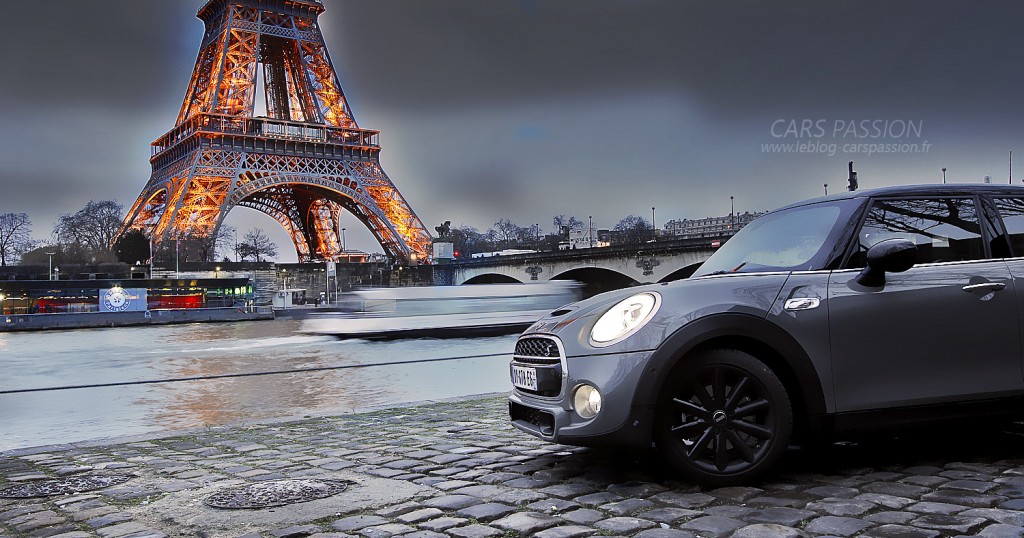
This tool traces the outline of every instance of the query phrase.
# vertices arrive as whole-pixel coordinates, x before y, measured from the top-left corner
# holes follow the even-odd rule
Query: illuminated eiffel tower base
[[[152,144],[152,176],[124,220],[121,233],[140,229],[157,245],[170,239],[205,239],[215,236],[229,211],[236,206],[252,208],[271,216],[287,230],[292,239],[300,261],[341,259],[344,254],[338,232],[342,211],[349,211],[369,229],[390,257],[404,263],[427,262],[432,237],[379,164],[379,131],[359,129],[346,100],[316,20],[325,8],[317,0],[211,0],[197,13],[207,26],[191,81],[174,128]],[[256,117],[252,114],[261,75],[268,116]]]

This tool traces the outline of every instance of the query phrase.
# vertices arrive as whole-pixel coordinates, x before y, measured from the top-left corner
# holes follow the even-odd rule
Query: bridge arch
[[[368,194],[357,179],[348,177],[324,177],[316,175],[285,173],[262,173],[249,170],[240,175],[236,188],[225,205],[228,210],[221,215],[218,227],[232,207],[238,206],[250,208],[269,215],[284,227],[292,239],[300,260],[331,259],[343,250],[338,234],[340,217],[343,211],[348,211],[366,227],[385,250],[391,255],[408,256],[411,252],[390,218]]]
[[[492,284],[515,283],[522,283],[522,281],[508,275],[497,273],[487,273],[485,274],[477,275],[463,282],[463,284]]]
[[[584,284],[584,297],[590,297],[604,292],[639,285],[638,281],[622,273],[609,269],[597,267],[584,267],[569,270],[552,277],[552,280],[574,280]]]

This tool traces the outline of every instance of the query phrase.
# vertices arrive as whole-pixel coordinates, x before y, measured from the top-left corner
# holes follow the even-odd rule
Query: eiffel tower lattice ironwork
[[[319,0],[210,0],[197,12],[206,28],[196,65],[174,128],[152,144],[152,176],[126,217],[120,233],[133,229],[143,230],[157,245],[169,239],[207,239],[214,236],[230,210],[239,205],[269,214],[289,232],[301,261],[339,259],[343,253],[338,234],[341,212],[348,211],[368,227],[388,255],[403,262],[427,261],[431,236],[379,164],[379,131],[360,129],[352,115],[318,25],[318,17],[325,9]],[[253,117],[261,70],[268,117]]]

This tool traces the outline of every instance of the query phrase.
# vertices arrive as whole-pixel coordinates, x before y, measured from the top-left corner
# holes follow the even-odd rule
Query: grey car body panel
[[[833,274],[829,290],[828,309],[832,319],[831,336],[837,412],[843,412],[988,398],[1019,392],[1023,389],[1018,311],[1014,287],[1008,268],[1002,260],[977,261],[918,265],[905,272],[886,274],[886,282],[882,288],[865,288],[854,281],[857,271],[838,271]],[[964,291],[965,285],[1002,282],[1007,287],[998,291]]]
[[[765,343],[782,353],[788,363],[795,371],[799,384],[803,389],[802,399],[807,407],[808,412],[815,415],[835,412],[835,401],[831,352],[831,343],[829,331],[830,319],[827,299],[830,272],[825,271],[794,272],[787,281],[767,319],[784,333],[787,339],[780,334]],[[793,311],[785,309],[787,302],[794,299],[818,299],[818,306]]]

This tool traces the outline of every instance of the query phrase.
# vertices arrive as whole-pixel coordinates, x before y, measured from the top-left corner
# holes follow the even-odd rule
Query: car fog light
[[[600,393],[595,387],[588,385],[582,385],[576,389],[573,399],[575,412],[583,419],[591,419],[600,413],[602,405],[602,398]]]

